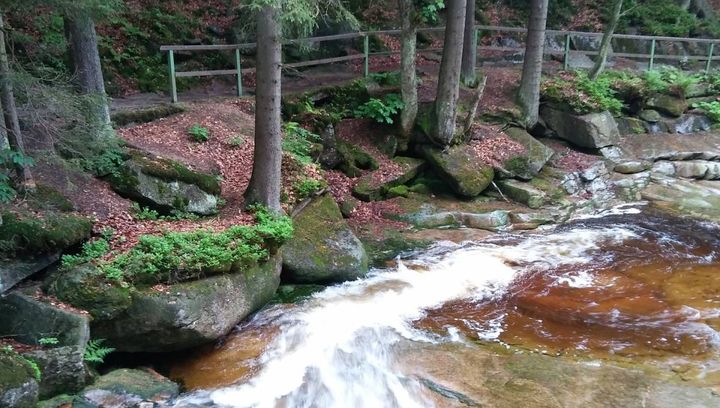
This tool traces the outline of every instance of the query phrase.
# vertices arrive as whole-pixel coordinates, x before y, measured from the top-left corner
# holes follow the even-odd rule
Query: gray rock
[[[672,162],[666,161],[659,161],[654,163],[653,164],[651,170],[652,174],[658,174],[668,176],[674,176],[676,172],[675,167]]]
[[[471,228],[495,231],[509,225],[510,224],[509,211],[496,210],[488,213],[462,213],[458,214],[462,225]]]
[[[651,163],[646,161],[638,160],[631,160],[622,162],[615,165],[613,170],[618,173],[625,174],[633,174],[642,172],[647,170],[651,167]]]
[[[595,113],[579,116],[544,106],[541,110],[541,114],[548,126],[554,130],[560,138],[564,139],[579,147],[594,148],[601,148],[612,145],[618,144],[620,137],[619,131],[616,123],[610,112]]]
[[[689,99],[694,98],[712,96],[715,94],[711,85],[707,83],[694,83],[689,85],[686,89],[684,93],[685,97]]]
[[[612,161],[619,161],[623,159],[626,155],[624,151],[620,147],[616,146],[607,146],[598,150],[603,157]]]
[[[607,167],[603,161],[598,161],[593,164],[581,172],[580,175],[581,179],[586,182],[591,182],[601,177],[608,175],[608,171]]]
[[[646,107],[657,111],[661,113],[669,115],[673,117],[679,117],[688,109],[688,105],[685,99],[682,97],[664,94],[655,94],[650,96],[646,102]]]
[[[497,182],[498,186],[504,195],[515,201],[534,209],[540,208],[544,203],[546,199],[545,193],[537,189],[530,184],[525,182],[521,182],[513,180],[505,180]]]
[[[621,117],[616,119],[616,120],[620,134],[624,136],[646,133],[646,123],[642,120],[632,117]]]
[[[650,109],[643,109],[645,110],[641,110],[638,114],[638,117],[644,121],[653,123],[658,122],[662,119],[662,117],[658,111]]]
[[[365,275],[368,271],[368,256],[361,242],[354,234],[347,223],[343,218],[337,204],[330,195],[325,194],[314,199],[294,217],[295,234],[291,240],[284,244],[282,248],[283,260],[283,277],[293,282],[302,283],[319,283],[336,282],[356,279]]]
[[[688,135],[671,135],[667,134],[653,135],[637,135],[631,138],[624,138],[621,142],[621,146],[629,157],[644,159],[650,161],[668,160],[673,161],[696,160],[696,159],[714,161],[720,160],[720,134],[711,132]]]
[[[649,171],[641,172],[629,175],[622,174],[624,175],[616,174],[620,177],[613,177],[614,184],[618,197],[627,201],[638,201],[642,199],[642,195],[641,194],[642,190],[648,186],[651,180],[651,175]]]
[[[442,178],[449,184],[450,188],[458,194],[465,197],[475,197],[484,191],[490,184],[494,177],[494,170],[491,166],[481,162],[470,146],[466,145],[460,145],[449,147],[444,150],[429,146],[423,146],[420,150],[438,175]]]
[[[561,182],[561,186],[568,194],[573,195],[578,193],[584,189],[583,185],[584,185],[583,181],[580,176],[578,172],[574,172],[565,175]]]
[[[673,164],[675,168],[675,175],[679,177],[698,179],[715,180],[720,179],[720,162],[716,162],[699,160],[688,161],[674,162]]]
[[[676,121],[674,125],[675,133],[682,134],[687,134],[710,130],[712,128],[712,124],[711,120],[707,117],[703,115],[688,114],[682,116]]]
[[[130,306],[117,316],[106,320],[95,319],[91,324],[94,337],[106,339],[108,344],[120,351],[135,352],[163,352],[189,348],[213,341],[226,334],[241,320],[264,305],[272,298],[280,283],[281,260],[279,255],[260,265],[232,273],[171,285],[166,290],[160,291],[151,288],[141,289],[132,292]]]
[[[39,365],[42,374],[39,386],[39,395],[41,399],[47,398],[61,394],[73,394],[80,390],[88,384],[93,377],[83,358],[84,351],[84,347],[55,347],[57,348],[44,349],[28,352],[23,355]]]
[[[17,408],[35,408],[38,400],[38,385],[33,371],[27,362],[18,355],[13,352],[8,352],[0,351],[0,407]]]
[[[179,395],[179,386],[168,379],[153,371],[136,369],[118,369],[100,377],[94,384],[84,389],[77,397],[74,406],[80,404],[89,408],[135,408],[144,401],[161,404]]]
[[[24,290],[16,290],[9,293],[4,298],[0,298],[0,335],[11,335],[19,341],[30,344],[38,344],[38,339],[45,337],[54,337],[58,339],[60,346],[67,346],[84,348],[90,337],[89,316],[62,309],[45,302],[33,298],[33,288]]]
[[[40,255],[32,259],[13,259],[0,262],[0,294],[5,293],[23,280],[43,270],[58,260],[60,256],[59,253],[47,255]]]
[[[536,176],[554,154],[553,150],[542,143],[521,128],[512,127],[505,130],[506,135],[514,141],[523,145],[526,151],[525,160],[522,166],[509,166],[507,161],[504,169],[512,172],[511,176],[525,180],[529,180]]]
[[[215,176],[194,171],[179,162],[153,156],[147,153],[133,151],[130,158],[123,164],[118,172],[109,178],[112,188],[122,195],[131,198],[162,212],[170,212],[175,211],[196,213],[202,215],[209,215],[217,212],[217,200],[220,193],[220,184]]]

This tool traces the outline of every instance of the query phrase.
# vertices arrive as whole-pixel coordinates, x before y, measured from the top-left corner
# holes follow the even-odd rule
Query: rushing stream
[[[550,231],[527,234],[502,234],[481,242],[458,244],[442,243],[400,262],[393,268],[375,270],[368,278],[327,288],[296,305],[275,305],[260,312],[219,348],[202,353],[174,367],[172,375],[181,378],[192,391],[178,403],[208,403],[230,407],[425,407],[434,405],[418,376],[410,375],[398,359],[398,347],[481,341],[546,353],[597,358],[637,358],[660,362],[681,360],[696,363],[703,375],[720,370],[717,353],[720,325],[720,231],[713,225],[660,215],[634,207],[626,207],[601,217],[578,220]]]

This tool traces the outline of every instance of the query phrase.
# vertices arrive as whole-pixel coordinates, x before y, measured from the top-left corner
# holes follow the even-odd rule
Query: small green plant
[[[716,124],[720,123],[720,101],[713,101],[711,102],[701,102],[693,104],[693,108],[696,108],[704,111],[705,113],[712,122]]]
[[[0,348],[0,352],[6,353],[11,355],[25,363],[30,367],[36,380],[39,382],[42,378],[42,374],[41,370],[39,366],[35,361],[24,356],[18,353],[14,350],[12,346],[7,345]]]
[[[210,134],[208,129],[196,123],[188,129],[188,133],[194,141],[199,143],[209,141]]]
[[[378,84],[382,86],[400,86],[400,71],[391,71],[389,72],[378,72],[369,74],[369,78],[374,81]]]
[[[101,238],[107,241],[111,241],[114,236],[116,232],[116,230],[110,227],[104,227],[100,232],[100,234]]]
[[[236,135],[231,137],[227,140],[227,142],[230,146],[237,147],[241,146],[245,143],[245,139],[242,136]]]
[[[62,258],[61,264],[63,268],[71,268],[100,258],[106,255],[109,251],[110,247],[108,241],[102,238],[98,238],[84,243],[82,247],[82,251],[76,255],[63,255]]]
[[[372,98],[367,102],[357,108],[354,113],[356,117],[372,119],[379,123],[394,124],[394,117],[404,108],[404,104],[399,94],[388,94],[382,99]]]
[[[156,220],[160,217],[158,212],[149,208],[140,206],[138,203],[134,202],[131,207],[131,209],[133,216],[136,220]]]
[[[10,149],[6,149],[1,151],[0,152],[0,167],[4,168],[8,172],[16,166],[21,165],[34,166],[34,161],[31,157],[23,155]],[[9,202],[14,199],[17,193],[12,185],[12,181],[5,171],[0,171],[0,202],[5,203]]]
[[[111,353],[115,351],[115,348],[105,347],[101,344],[103,344],[105,340],[103,339],[99,339],[95,340],[90,340],[87,344],[83,357],[84,361],[88,362],[88,363],[97,365],[103,363],[105,358]]]
[[[550,102],[566,106],[572,111],[578,114],[582,114],[607,110],[614,114],[619,114],[623,107],[623,102],[617,98],[617,92],[614,88],[615,79],[606,75],[602,75],[595,80],[590,80],[584,70],[570,73],[563,73],[555,78],[545,80],[541,86],[541,94],[543,99]]]
[[[444,9],[445,5],[444,0],[422,0],[420,8],[420,15],[421,19],[424,23],[428,23],[432,24],[437,22],[439,18],[439,14],[440,10]]]
[[[327,184],[322,180],[318,180],[306,178],[298,182],[295,187],[299,198],[304,199],[310,197],[319,191],[327,187]]]
[[[50,346],[59,344],[59,340],[57,338],[53,337],[43,337],[38,340],[38,344],[45,346]]]
[[[320,136],[304,128],[295,122],[287,122],[284,126],[284,130],[285,136],[283,140],[283,149],[292,155],[295,159],[304,164],[312,163],[313,160],[311,156],[312,148],[313,144],[321,141]]]

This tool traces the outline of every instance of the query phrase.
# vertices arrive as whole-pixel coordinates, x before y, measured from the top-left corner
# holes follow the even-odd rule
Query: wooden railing
[[[242,97],[242,73],[255,72],[255,68],[241,68],[241,50],[256,47],[256,43],[245,43],[243,44],[211,45],[162,45],[160,50],[168,53],[168,61],[170,84],[170,92],[173,104],[178,101],[177,90],[177,78],[225,75],[235,75],[237,83],[237,95]],[[628,58],[648,59],[647,70],[653,70],[656,60],[661,59],[706,61],[704,72],[709,72],[712,62],[720,59],[720,55],[713,55],[716,44],[720,43],[720,39],[713,39],[615,34],[612,39],[624,39],[650,41],[650,53],[612,53],[608,56]],[[363,59],[363,74],[368,77],[370,56],[386,56],[400,53],[397,51],[371,52],[369,41],[370,35],[399,35],[401,30],[379,30],[375,31],[362,31],[343,34],[287,40],[282,43],[286,45],[314,43],[337,40],[363,38],[363,53],[283,64],[283,68],[294,68],[319,65]],[[180,51],[234,51],[235,61],[235,68],[222,70],[176,71],[175,60],[175,53]],[[546,36],[560,36],[564,38],[562,51],[545,48],[545,55],[562,55],[564,69],[568,69],[571,54],[598,55],[598,51],[580,50],[571,50],[572,37],[601,38],[603,33],[574,31],[546,30]],[[524,47],[509,47],[486,45],[478,45],[481,32],[526,33],[526,28],[476,25],[473,40],[476,49],[481,51],[524,52]],[[680,55],[656,54],[657,42],[688,42],[708,45],[707,55]],[[444,27],[420,28],[418,32],[435,32],[444,31]],[[442,48],[418,48],[418,53],[437,52]]]

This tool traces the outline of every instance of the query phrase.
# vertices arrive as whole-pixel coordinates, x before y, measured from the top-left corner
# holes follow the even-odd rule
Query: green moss
[[[504,164],[504,168],[512,174],[523,175],[531,173],[530,164],[527,156],[517,156],[507,160]]]
[[[0,256],[7,257],[13,257],[21,255],[34,255],[52,253],[76,245],[90,237],[92,223],[89,219],[71,214],[45,213],[42,218],[30,213],[14,213],[7,211],[2,213],[2,225],[0,225]]]
[[[295,304],[307,299],[315,293],[319,292],[325,289],[326,287],[321,285],[307,284],[293,284],[289,285],[281,285],[278,289],[275,296],[270,303],[281,304]]]
[[[408,196],[410,192],[408,187],[404,185],[398,185],[400,186],[395,186],[388,189],[387,192],[387,196],[391,198],[394,197],[408,197]]]
[[[131,152],[131,159],[141,168],[143,173],[168,181],[181,181],[190,184],[196,185],[204,191],[210,194],[219,195],[221,191],[220,181],[217,176],[202,173],[191,170],[183,164],[174,160],[152,157],[140,151],[135,150]],[[132,178],[125,180],[118,180],[119,182],[132,183]]]
[[[35,192],[27,195],[26,199],[29,205],[34,209],[45,211],[55,211],[68,212],[73,210],[74,206],[72,202],[58,191],[50,187],[43,184],[38,184]]]
[[[410,239],[397,230],[384,230],[379,233],[376,231],[358,231],[358,237],[363,243],[368,253],[371,265],[377,266],[381,266],[386,262],[396,258],[399,254],[425,248],[432,244],[432,240]]]
[[[151,122],[158,119],[184,112],[186,109],[184,105],[178,104],[162,104],[138,109],[121,111],[113,114],[111,118],[115,126],[121,127],[130,124],[139,124]]]
[[[136,395],[147,400],[152,400],[160,396],[171,397],[177,395],[179,390],[178,385],[169,380],[151,372],[137,369],[118,369],[107,374],[101,377],[91,386],[87,389],[98,389],[111,391],[116,393]]]
[[[31,380],[36,378],[36,372],[32,365],[28,360],[12,350],[10,347],[5,349],[0,349],[0,390],[5,390],[19,387]]]
[[[59,408],[71,406],[75,397],[66,394],[62,394],[47,400],[42,401],[38,402],[37,408]]]

